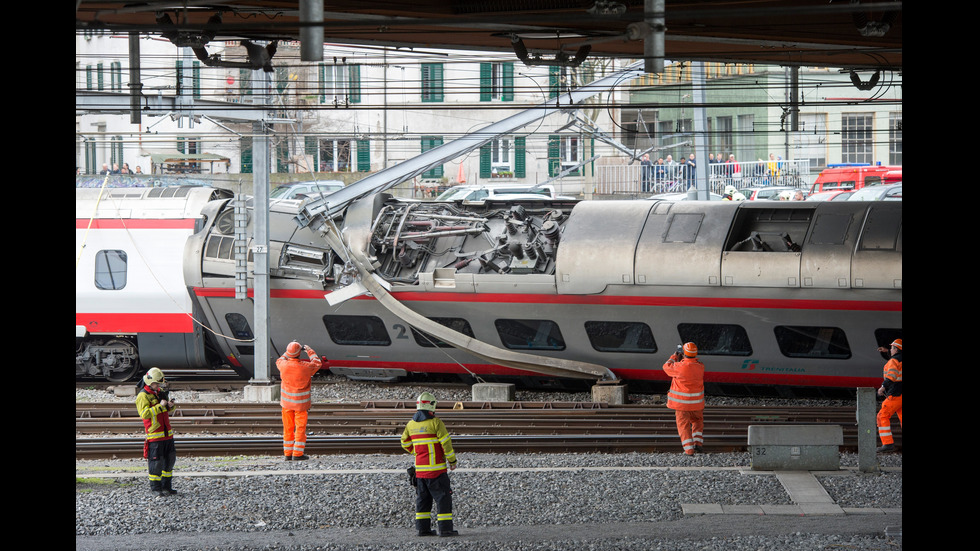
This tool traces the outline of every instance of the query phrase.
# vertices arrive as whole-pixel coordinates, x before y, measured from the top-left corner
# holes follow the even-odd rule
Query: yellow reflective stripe
[[[444,469],[447,467],[447,463],[437,463],[439,464],[421,465],[416,465],[416,471],[432,471]]]
[[[453,520],[453,514],[451,513],[438,513],[437,516],[437,521],[442,521]]]
[[[417,512],[415,518],[418,520],[422,520],[431,519],[431,512]]]

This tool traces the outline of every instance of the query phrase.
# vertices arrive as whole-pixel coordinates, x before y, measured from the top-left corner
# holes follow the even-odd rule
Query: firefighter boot
[[[176,495],[177,491],[172,488],[172,477],[166,477],[162,479],[160,495]]]
[[[437,523],[438,525],[439,537],[446,537],[455,536],[459,535],[458,531],[453,529],[453,520],[441,520]]]
[[[416,528],[419,536],[432,536],[437,534],[431,530],[431,519],[426,518],[424,519],[416,519]]]

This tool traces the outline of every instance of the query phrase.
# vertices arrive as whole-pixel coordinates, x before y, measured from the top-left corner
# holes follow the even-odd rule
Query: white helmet
[[[737,188],[732,185],[727,185],[725,188],[725,195],[733,195],[738,191]]]
[[[437,403],[436,399],[433,394],[427,392],[423,392],[418,396],[417,401],[417,410],[422,410],[435,411]]]
[[[153,383],[162,383],[166,382],[162,370],[156,367],[153,367],[144,375],[143,380],[146,385],[149,385]]]

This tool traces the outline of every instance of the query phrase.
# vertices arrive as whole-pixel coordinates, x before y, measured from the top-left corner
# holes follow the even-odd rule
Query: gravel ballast
[[[285,462],[279,457],[182,458],[179,450],[173,478],[177,496],[159,497],[149,494],[145,460],[76,460],[76,549],[146,549],[149,540],[153,549],[278,549],[381,550],[462,549],[482,551],[565,549],[608,550],[700,550],[751,551],[847,549],[856,550],[901,549],[901,514],[837,515],[841,518],[775,515],[684,515],[681,504],[790,505],[792,500],[774,475],[749,472],[749,453],[699,455],[692,458],[679,454],[486,454],[459,452],[459,468],[451,473],[458,538],[420,538],[414,535],[414,493],[403,472],[411,463],[408,454],[313,456],[306,462]],[[882,472],[866,474],[856,472],[857,456],[841,454],[842,474],[817,477],[833,500],[842,508],[900,510],[902,506],[901,453],[879,456]],[[382,400],[412,400],[423,388],[339,382],[315,386],[315,401]],[[517,400],[589,400],[589,396],[560,394],[552,398],[519,391]],[[440,388],[435,393],[440,400],[469,400],[469,390]],[[76,391],[76,401],[110,401],[117,399],[102,391]],[[193,403],[197,398],[187,391],[173,395],[179,403]],[[884,525],[897,525],[898,537],[885,534]],[[222,397],[234,402],[236,392]]]

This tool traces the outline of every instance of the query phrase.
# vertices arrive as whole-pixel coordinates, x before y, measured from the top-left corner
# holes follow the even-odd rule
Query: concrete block
[[[280,398],[280,385],[275,384],[271,385],[245,385],[243,395],[243,401],[250,402],[278,402]]]
[[[592,396],[593,402],[602,402],[614,405],[619,405],[627,403],[627,385],[596,385],[592,387]]]
[[[494,402],[515,401],[515,385],[507,383],[477,383],[472,385],[472,399],[476,402],[485,401]]]
[[[842,428],[838,425],[750,425],[748,431],[748,442],[753,470],[788,470],[793,471],[838,470],[840,466],[839,446],[843,444]]]

